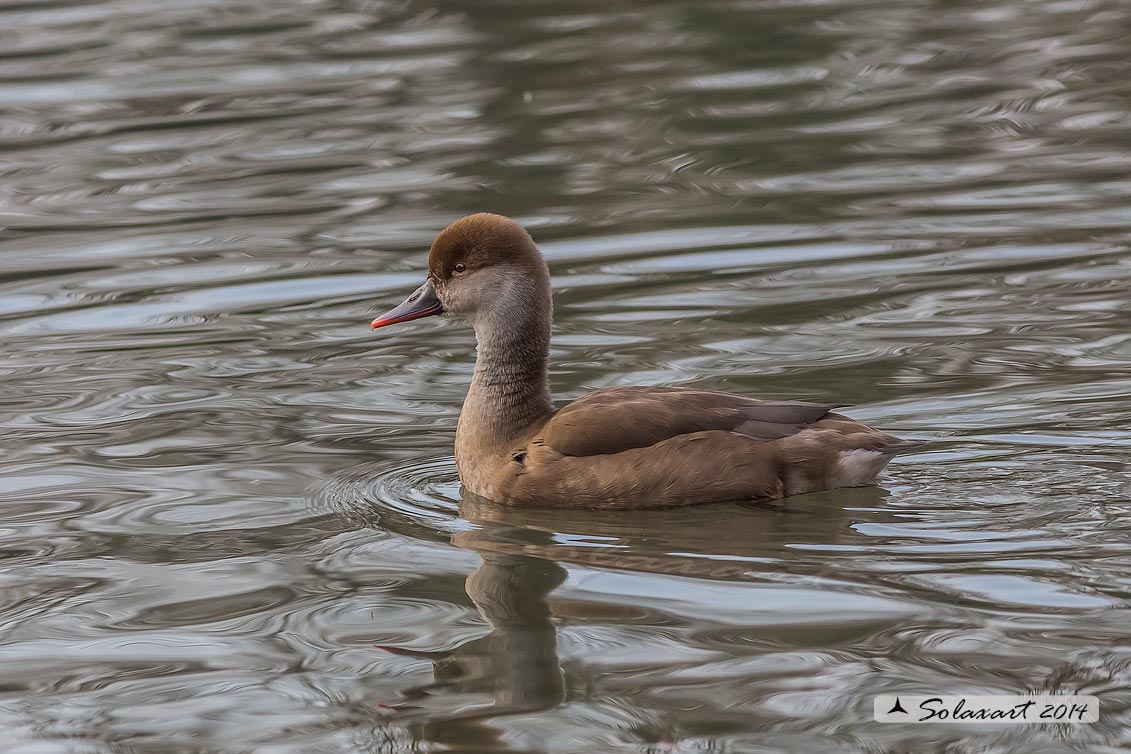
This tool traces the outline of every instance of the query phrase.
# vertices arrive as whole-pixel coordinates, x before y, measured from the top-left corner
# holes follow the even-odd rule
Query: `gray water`
[[[268,754],[330,752],[1131,752],[1131,312],[1131,8],[1119,0],[733,0],[728,2],[417,0],[11,0],[0,4],[0,496],[0,746],[5,754]],[[560,400],[608,385],[665,384],[852,404],[852,416],[930,444],[892,464],[879,487],[802,496],[774,506],[729,505],[633,514],[504,510],[460,497],[451,441],[475,353],[467,326],[433,319],[371,334],[367,322],[419,284],[432,236],[455,217],[481,209],[512,215],[532,229],[555,273],[554,386]],[[1019,693],[1029,691],[1099,694],[1101,722],[1068,726],[882,725],[870,719],[874,693]]]

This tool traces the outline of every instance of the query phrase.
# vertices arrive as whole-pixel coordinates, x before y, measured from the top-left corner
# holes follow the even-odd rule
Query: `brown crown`
[[[451,276],[456,265],[462,263],[468,271],[493,265],[510,264],[525,266],[540,262],[540,256],[530,235],[520,224],[509,218],[486,212],[466,216],[452,223],[439,234],[432,245],[429,256],[429,274],[438,280],[446,280]]]

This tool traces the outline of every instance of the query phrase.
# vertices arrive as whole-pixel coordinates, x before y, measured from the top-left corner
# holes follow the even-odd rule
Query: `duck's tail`
[[[881,454],[892,456],[902,453],[914,450],[930,442],[924,439],[905,439],[892,437],[890,442],[885,444],[877,449]]]

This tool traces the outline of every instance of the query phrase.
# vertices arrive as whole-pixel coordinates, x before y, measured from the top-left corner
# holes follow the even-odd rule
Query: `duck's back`
[[[832,411],[837,406],[795,401],[764,401],[731,394],[683,388],[627,387],[598,390],[558,410],[522,447],[514,449],[510,471],[490,497],[511,504],[570,506],[588,508],[644,508],[781,497],[830,488],[871,484],[895,452],[916,444],[880,432]]]

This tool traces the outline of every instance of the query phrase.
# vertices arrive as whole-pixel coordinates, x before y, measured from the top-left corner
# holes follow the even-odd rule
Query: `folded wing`
[[[735,433],[759,442],[770,442],[794,435],[827,416],[837,406],[797,401],[759,400],[731,394],[683,388],[625,387],[599,390],[559,410],[544,426],[535,441],[565,456],[578,457],[614,454],[637,448],[645,448],[682,435],[713,430]]]

